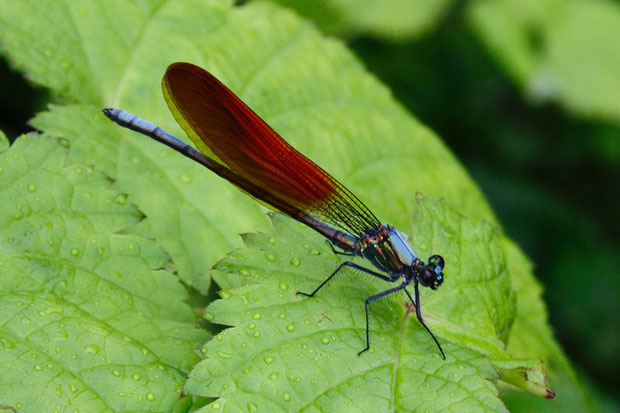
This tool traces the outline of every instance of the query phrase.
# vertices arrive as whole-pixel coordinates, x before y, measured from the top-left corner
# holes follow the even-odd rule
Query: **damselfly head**
[[[439,255],[433,255],[428,259],[428,263],[422,267],[422,269],[419,274],[419,279],[420,283],[424,286],[429,287],[434,290],[438,287],[443,283],[445,277],[443,273],[443,269],[445,264],[444,259]]]

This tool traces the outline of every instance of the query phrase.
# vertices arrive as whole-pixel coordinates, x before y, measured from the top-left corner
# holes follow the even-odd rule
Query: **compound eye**
[[[429,264],[434,264],[436,265],[443,270],[444,268],[445,262],[443,258],[439,255],[433,255],[428,259]]]
[[[422,274],[421,279],[420,281],[423,286],[433,286],[435,281],[436,275],[432,270],[427,267],[423,270]]]

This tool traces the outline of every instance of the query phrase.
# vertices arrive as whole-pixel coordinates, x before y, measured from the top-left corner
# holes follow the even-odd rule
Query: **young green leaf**
[[[433,27],[453,1],[445,0],[367,0],[362,8],[358,2],[349,0],[315,0],[308,2],[289,0],[274,0],[279,4],[293,9],[300,14],[316,23],[326,34],[348,37],[362,34],[374,36],[391,40],[401,40],[420,35]]]
[[[371,349],[358,357],[365,344],[365,324],[364,301],[371,295],[394,286],[353,271],[345,271],[312,298],[295,295],[296,291],[313,291],[341,262],[321,236],[287,218],[275,214],[273,219],[278,235],[250,234],[243,236],[247,248],[235,251],[215,266],[215,279],[222,285],[237,286],[221,292],[222,299],[208,306],[206,318],[217,323],[232,326],[211,340],[202,350],[207,356],[192,372],[185,388],[188,393],[220,398],[211,404],[211,408],[242,409],[276,411],[425,411],[467,411],[484,406],[485,411],[506,411],[493,384],[499,377],[487,354],[504,369],[530,368],[535,362],[509,362],[499,335],[510,324],[514,303],[497,234],[485,224],[474,224],[452,211],[443,203],[432,204],[419,197],[420,212],[416,218],[416,231],[413,244],[425,253],[432,250],[443,254],[446,260],[446,282],[439,290],[422,292],[422,313],[429,326],[438,337],[447,354],[447,360],[443,361],[433,341],[416,319],[414,311],[405,294],[398,294],[370,304]],[[522,387],[540,388],[539,383],[525,380]]]
[[[425,201],[418,195],[418,209],[414,221],[412,244],[416,247],[416,254],[425,259],[438,251],[446,261],[446,282],[451,278],[455,279],[449,289],[443,288],[437,291],[425,291],[426,297],[425,306],[433,316],[432,324],[438,324],[437,328],[442,329],[445,336],[460,344],[477,350],[494,358],[503,359],[508,357],[505,351],[505,342],[516,311],[515,296],[510,285],[510,279],[499,235],[487,222],[476,222],[453,211],[441,202],[437,206]],[[461,311],[465,307],[469,311]]]
[[[0,337],[0,399],[4,405],[23,411],[79,410],[84,411],[155,411],[188,410],[191,399],[179,399],[186,372],[198,359],[194,349],[207,338],[207,333],[194,328],[194,316],[185,302],[186,292],[176,278],[161,267],[169,261],[168,256],[151,241],[129,233],[128,228],[143,219],[141,212],[127,201],[127,196],[111,186],[109,179],[89,166],[66,166],[67,144],[47,136],[28,135],[17,139],[10,149],[0,148]]]

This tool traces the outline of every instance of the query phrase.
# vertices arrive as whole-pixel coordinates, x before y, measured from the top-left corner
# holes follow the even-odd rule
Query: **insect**
[[[308,226],[324,236],[336,254],[366,258],[378,271],[369,269],[350,261],[345,261],[311,293],[298,292],[297,294],[312,297],[345,267],[353,268],[388,282],[399,284],[395,287],[369,297],[365,302],[366,328],[366,346],[357,355],[362,354],[370,348],[369,329],[369,307],[372,302],[393,293],[404,291],[415,308],[417,318],[433,339],[444,359],[446,355],[422,317],[420,307],[419,285],[436,289],[444,280],[444,259],[439,255],[432,255],[426,263],[417,257],[399,232],[391,225],[383,225],[367,207],[343,185],[313,162],[291,146],[223,84],[204,69],[188,63],[173,63],[167,69],[162,81],[164,97],[175,118],[196,146],[198,150],[156,126],[123,110],[107,108],[102,111],[108,118],[120,125],[148,136],[195,160],[271,209],[279,211]],[[406,288],[413,283],[414,298]]]

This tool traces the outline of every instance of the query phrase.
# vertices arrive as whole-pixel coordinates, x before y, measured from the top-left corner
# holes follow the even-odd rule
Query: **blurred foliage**
[[[326,33],[347,38],[366,35],[389,41],[405,41],[425,34],[443,25],[442,17],[448,13],[452,6],[462,11],[481,42],[487,47],[510,77],[523,91],[525,98],[534,103],[555,101],[581,116],[620,123],[620,54],[617,50],[620,39],[620,4],[610,0],[513,0],[497,1],[475,0],[456,2],[449,0],[374,0],[365,2],[363,7],[355,0],[321,0],[309,2],[294,0],[272,0],[292,9],[315,22]]]
[[[515,82],[524,90],[526,97],[534,101],[553,100],[579,115],[589,118],[620,122],[620,54],[617,49],[620,42],[620,4],[606,0],[507,0],[499,2],[476,0],[469,7],[468,12],[472,26],[489,49],[495,56]]]
[[[292,9],[314,22],[326,34],[348,38],[365,34],[396,41],[400,39],[418,35],[433,27],[453,0],[366,0],[361,8],[359,0],[314,0],[310,1],[288,0],[272,0],[276,3]]]

